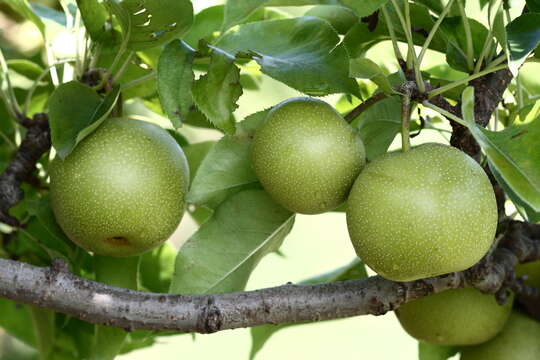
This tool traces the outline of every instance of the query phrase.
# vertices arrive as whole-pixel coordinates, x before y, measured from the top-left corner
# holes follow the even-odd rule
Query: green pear
[[[480,345],[463,348],[461,352],[461,360],[536,360],[540,359],[540,322],[514,311],[511,315],[506,325],[501,333],[490,341]]]
[[[332,210],[342,204],[346,199],[352,185],[365,163],[365,149],[359,136],[337,111],[323,101],[310,98],[293,98],[280,103],[269,112],[264,124],[256,131],[252,147],[252,164],[258,178],[266,191],[280,204],[291,211],[306,214],[317,214]]]
[[[483,294],[475,289],[465,288],[448,290],[409,302],[398,308],[395,312],[403,328],[413,337],[422,342],[439,345],[470,345],[483,343],[497,335],[503,328],[511,312],[512,306],[512,300],[502,306],[497,303],[493,295]]]
[[[358,177],[351,191],[348,202],[347,221],[350,238],[358,256],[379,275],[394,281],[409,281],[464,270],[472,266],[484,256],[492,244],[497,226],[497,207],[493,189],[485,172],[474,160],[462,152],[450,146],[430,143],[422,145],[405,152],[385,154],[369,164]]]
[[[182,150],[176,142],[165,130],[151,123],[125,118],[113,118],[105,121],[97,130],[82,141],[66,159],[55,158],[50,165],[50,184],[52,208],[59,224],[70,239],[84,249],[104,256],[134,256],[156,248],[169,238],[179,224],[184,212],[185,204],[184,198],[188,188],[189,174],[187,162]]]
[[[526,275],[527,279],[523,282],[527,285],[540,289],[540,261],[536,261],[523,264],[518,264],[516,267],[516,275],[519,277]]]

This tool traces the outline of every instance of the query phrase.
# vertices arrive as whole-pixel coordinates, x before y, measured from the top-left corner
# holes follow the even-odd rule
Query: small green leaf
[[[357,58],[355,59],[351,59],[350,64],[350,76],[357,78],[368,79],[372,81],[379,86],[382,91],[387,94],[395,93],[388,79],[384,74],[382,70],[376,63],[371,60],[367,58]]]
[[[240,23],[246,18],[258,9],[271,1],[269,0],[227,0],[225,8],[223,26],[223,30],[227,30],[231,27]]]
[[[200,77],[195,83],[192,90],[193,98],[197,106],[215,126],[219,128],[228,134],[234,134],[235,130],[235,122],[232,114],[238,105],[236,103],[242,94],[242,88],[239,81],[240,75],[240,70],[234,63],[235,58],[218,49],[213,48],[210,66],[208,73]]]
[[[491,163],[489,165],[492,173],[494,176],[498,184],[503,188],[504,192],[512,202],[516,208],[519,214],[527,221],[534,223],[540,223],[540,211],[535,211],[516,194],[514,192],[510,186],[506,183],[502,177],[494,167]]]
[[[458,348],[454,346],[445,346],[428,344],[420,342],[418,347],[419,355],[419,360],[446,360],[458,353]]]
[[[117,101],[119,94],[119,87],[116,87],[104,100],[93,90],[89,87],[77,81],[73,81],[61,85],[52,94],[49,101],[49,121],[51,129],[51,136],[53,145],[61,158],[68,156],[78,143],[81,141],[99,126],[101,122],[107,118]]]
[[[329,22],[336,31],[340,34],[346,34],[350,28],[360,21],[359,17],[354,11],[347,7],[339,5],[340,6],[332,5],[319,5],[312,8],[305,13],[304,16],[313,16],[318,17],[325,20]]]
[[[204,9],[195,15],[193,25],[187,34],[181,39],[194,48],[198,48],[199,41],[203,39],[209,42],[213,36],[213,34],[219,31],[223,22],[224,10],[224,5],[218,5],[210,7]]]
[[[359,17],[365,17],[370,15],[384,5],[389,0],[365,0],[361,1],[355,0],[340,0],[341,4],[354,10]]]
[[[193,21],[193,7],[190,0],[108,0],[112,10],[117,17],[122,26],[124,32],[124,36],[129,36],[128,46],[134,50],[140,50],[161,45],[170,41],[175,38],[179,38],[187,32],[191,26]]]
[[[43,36],[45,36],[45,25],[41,19],[36,14],[32,8],[29,4],[27,0],[5,0],[4,2],[8,4],[12,9],[18,13],[23,17],[31,22],[37,26]]]
[[[108,257],[94,254],[94,268],[96,275],[96,281],[109,285],[128,289],[137,290],[139,286],[138,281],[138,275],[141,256],[121,258]],[[90,360],[113,360],[120,352],[124,343],[128,333],[124,330],[112,327],[100,325],[96,325],[95,342],[91,352]]]
[[[489,131],[477,125],[474,121],[474,91],[473,87],[468,87],[463,94],[462,107],[463,116],[472,134],[487,156],[490,163],[504,181],[520,199],[536,212],[540,212],[540,153],[537,149],[540,138],[540,117],[531,122],[521,125],[514,125],[498,132]]]
[[[143,60],[136,55],[131,61],[128,62],[129,52],[125,52],[121,57],[119,62],[122,63],[127,62],[125,70],[122,76],[118,79],[117,84],[121,85],[121,86],[132,81],[148,75],[153,71],[147,67],[145,69],[139,65]],[[136,97],[149,97],[155,95],[157,88],[157,81],[145,81],[135,86],[122,90],[122,97],[124,101]],[[113,44],[112,45],[104,44],[101,49],[97,66],[103,68],[109,69],[121,48],[117,45]]]
[[[292,227],[294,222],[294,215],[274,202],[267,193],[261,190],[246,190],[230,197],[219,206],[212,217],[202,225],[199,229],[180,249],[177,256],[174,276],[171,287],[171,293],[193,294],[215,293],[237,291],[243,290],[253,270],[264,256],[277,250]]]
[[[540,13],[525,13],[512,21],[507,27],[507,36],[509,55],[509,68],[515,76],[517,76],[519,69],[529,55],[538,45],[540,41]]]
[[[212,148],[202,162],[195,176],[187,197],[187,202],[199,205],[207,204],[217,198],[221,198],[232,191],[239,191],[243,186],[256,183],[258,180],[253,171],[251,166],[250,139],[229,136],[225,136],[216,144]]]
[[[467,122],[471,124],[476,124],[474,111],[475,99],[474,88],[470,86],[463,91],[462,98],[462,111],[463,119]]]
[[[77,4],[86,30],[90,36],[94,41],[99,41],[102,37],[105,30],[104,26],[108,18],[108,13],[106,9],[103,5],[99,0],[77,0]]]
[[[447,61],[450,66],[457,70],[465,72],[469,72],[467,61],[467,52],[466,33],[462,18],[458,16],[456,17],[449,17],[445,18],[441,25],[441,30],[448,40]],[[468,19],[471,30],[473,43],[473,55],[477,60],[480,56],[485,42],[488,35],[488,31],[484,25],[473,19]],[[488,40],[493,42],[492,46],[496,45],[491,38]]]
[[[174,247],[168,243],[164,243],[163,245],[141,256],[140,270],[139,274],[142,288],[152,292],[161,293],[167,293],[172,279],[176,255],[176,251]]]
[[[257,10],[265,6],[295,6],[318,5],[341,5],[340,0],[227,0],[225,10],[225,14],[223,26],[223,30],[226,30],[233,26],[241,23]]]
[[[373,105],[361,114],[356,123],[357,128],[366,148],[366,155],[369,161],[377,157],[387,152],[388,148],[396,136],[400,132],[401,126],[401,104],[398,97],[391,97],[378,102]]]
[[[364,264],[357,258],[350,263],[344,266],[324,274],[313,277],[300,282],[300,284],[317,284],[366,278],[368,276]],[[280,330],[285,328],[304,325],[302,324],[283,324],[278,326],[266,325],[251,328],[252,346],[250,353],[250,360],[254,359],[256,355],[263,347],[270,337]]]
[[[501,46],[504,52],[507,53],[508,49],[507,48],[507,34],[505,24],[505,18],[504,9],[501,7],[497,9],[496,8],[497,12],[494,18],[492,28],[493,26],[493,33],[495,37]]]
[[[319,96],[335,93],[349,93],[360,97],[357,83],[349,77],[349,57],[338,35],[328,22],[316,17],[298,17],[300,18],[261,21],[240,25],[238,29],[226,33],[216,45],[228,53],[235,54],[240,53],[244,56],[248,56],[256,60],[261,67],[262,72],[291,87],[310,95]]]
[[[360,22],[350,29],[344,38],[343,42],[347,49],[351,58],[356,58],[363,57],[368,50],[375,45],[383,41],[391,39],[386,22],[385,17],[379,14],[377,25],[374,29],[370,27],[370,23]],[[413,33],[413,41],[415,45],[422,46],[426,40],[425,33],[430,31],[435,23],[429,9],[422,5],[411,3],[410,8],[411,19],[413,19],[413,26],[417,31]],[[398,40],[403,42],[407,41],[398,16],[393,6],[386,5],[386,9]],[[444,53],[446,52],[448,40],[441,31],[437,31],[429,47],[431,49]],[[404,3],[399,1],[400,6]]]
[[[49,309],[35,306],[29,305],[28,310],[32,319],[32,327],[34,328],[36,335],[36,347],[41,356],[45,359],[47,359],[52,355],[56,339],[55,318],[55,312]]]
[[[50,199],[48,195],[38,200],[28,201],[28,213],[37,218],[39,225],[31,223],[28,227],[27,231],[28,231],[42,242],[46,246],[50,249],[57,251],[69,259],[73,261],[75,260],[75,253],[76,247],[73,242],[69,240],[57,223],[50,204]]]
[[[6,299],[0,298],[0,312],[3,316],[0,316],[0,328],[3,328],[7,333],[30,346],[35,347],[36,343],[34,331],[31,325],[32,321],[27,305],[17,303]]]
[[[256,131],[265,121],[268,113],[272,109],[268,109],[249,115],[242,121],[238,125],[238,129],[237,136],[242,137],[246,137],[248,138],[253,137]]]
[[[160,101],[165,112],[175,127],[179,128],[194,104],[191,92],[191,88],[194,81],[194,75],[192,65],[195,53],[194,50],[182,41],[176,40],[168,44],[163,50],[160,56],[157,69],[157,84]]]
[[[182,147],[188,161],[189,166],[190,180],[190,184],[193,184],[194,178],[202,162],[216,143],[215,141],[207,141],[205,142],[195,143],[184,147]]]
[[[540,13],[540,0],[526,0],[527,6],[531,12],[533,12]]]

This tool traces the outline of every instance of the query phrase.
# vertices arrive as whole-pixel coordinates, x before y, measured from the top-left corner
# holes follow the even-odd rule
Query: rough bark
[[[185,332],[210,333],[223,330],[269,324],[310,322],[369,314],[380,315],[392,310],[409,301],[448,289],[464,287],[474,287],[484,292],[496,294],[500,302],[504,302],[509,289],[531,298],[538,298],[538,290],[524,286],[513,274],[516,263],[540,259],[540,238],[530,238],[538,229],[520,222],[510,221],[504,236],[498,247],[475,266],[465,271],[437,277],[402,283],[390,281],[378,276],[365,279],[314,285],[287,285],[255,291],[204,295],[177,295],[140,292],[112,287],[75,276],[68,271],[65,263],[57,260],[51,267],[42,268],[10,260],[0,259],[0,296],[17,301],[53,309],[90,322],[123,328],[129,330],[171,330]]]
[[[28,129],[26,134],[14,156],[7,168],[0,176],[0,221],[12,226],[19,226],[20,224],[17,219],[9,215],[9,209],[18,203],[23,199],[24,194],[20,187],[23,181],[31,180],[31,176],[35,168],[36,163],[43,154],[48,151],[51,145],[50,134],[48,123],[48,117],[44,114],[35,114],[33,120],[25,119],[22,123]]]

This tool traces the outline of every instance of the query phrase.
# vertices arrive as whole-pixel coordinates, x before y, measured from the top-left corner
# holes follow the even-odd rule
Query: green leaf
[[[505,193],[512,202],[516,208],[519,214],[527,221],[534,223],[540,223],[540,212],[534,210],[517,195],[514,192],[510,186],[506,183],[502,177],[490,162],[489,164],[491,171],[495,178],[497,182],[503,189]]]
[[[224,5],[219,5],[213,6],[204,9],[195,15],[193,25],[187,34],[181,39],[194,48],[198,48],[199,42],[202,38],[203,39],[209,42],[213,36],[213,34],[219,31],[223,22],[224,10]]]
[[[142,288],[155,293],[167,293],[172,279],[176,255],[176,251],[174,247],[168,243],[164,243],[163,245],[141,256],[140,270],[139,274]]]
[[[139,266],[141,258],[140,256],[121,258],[108,257],[94,254],[94,267],[96,275],[96,281],[109,285],[128,289],[137,290],[139,286],[138,279]],[[95,342],[91,352],[90,360],[112,360],[119,354],[126,339],[128,333],[124,330],[117,328],[101,325],[96,325]]]
[[[54,91],[49,100],[49,122],[51,129],[51,137],[53,145],[60,157],[64,158],[69,155],[76,145],[97,128],[108,116],[112,110],[118,99],[120,88],[117,86],[104,100],[93,90],[89,87],[77,81],[73,81],[61,85]]]
[[[419,360],[446,360],[451,357],[458,353],[458,348],[454,346],[445,346],[428,344],[420,342],[418,347],[419,355]]]
[[[540,41],[540,13],[525,13],[512,21],[507,27],[507,38],[509,54],[509,68],[515,76],[517,76],[519,69],[529,55],[538,45]]]
[[[450,66],[457,70],[465,72],[469,71],[467,63],[467,48],[465,28],[461,17],[446,17],[442,23],[440,28],[448,40],[447,61]],[[474,57],[478,59],[481,53],[488,35],[488,31],[484,25],[473,19],[468,19],[472,34]],[[496,45],[491,38],[489,40],[493,42],[492,46]]]
[[[329,22],[336,31],[340,34],[346,34],[350,28],[360,21],[360,19],[356,13],[352,10],[350,8],[339,5],[319,5],[312,8],[305,13],[304,16],[313,16],[318,17]]]
[[[160,99],[163,109],[175,127],[178,128],[182,125],[183,120],[188,114],[191,108],[194,104],[191,92],[191,88],[194,81],[194,75],[192,65],[195,53],[194,50],[182,41],[172,41],[163,50],[160,56],[157,69],[157,86]]]
[[[357,128],[366,148],[366,155],[369,161],[377,157],[387,152],[388,148],[396,136],[400,132],[401,126],[401,104],[398,97],[390,97],[375,104],[370,107],[360,115],[356,123]]]
[[[391,39],[389,33],[385,18],[379,13],[377,25],[374,29],[370,28],[370,23],[360,22],[350,29],[344,38],[344,43],[351,57],[356,58],[363,57],[368,50],[375,45],[383,41]],[[415,45],[422,46],[426,39],[422,33],[430,31],[434,25],[434,21],[429,9],[422,5],[410,3],[410,13],[414,28],[421,31],[413,32],[413,41]],[[398,16],[393,6],[385,5],[396,34],[397,39],[402,42],[407,41]],[[447,40],[442,32],[438,30],[428,48],[445,53],[447,48]],[[403,2],[398,2],[402,7],[403,12]]]
[[[224,16],[224,5],[218,5],[203,9],[203,10],[195,15],[193,26],[187,34],[183,38],[184,41],[194,48],[199,48],[200,39],[207,43],[213,43],[215,39],[219,36],[222,27]],[[271,9],[261,8],[240,22],[240,23],[244,23],[284,17],[284,13]]]
[[[341,4],[354,10],[359,17],[365,17],[370,15],[384,5],[389,0],[365,0],[361,1],[355,0],[340,0]]]
[[[76,251],[76,245],[70,240],[69,240],[57,223],[50,204],[50,199],[48,195],[38,200],[28,201],[28,213],[36,217],[38,221],[34,226],[32,222],[26,230],[38,239],[46,246],[50,249],[58,252],[72,261],[75,261]]]
[[[191,144],[182,148],[188,161],[189,166],[190,178],[190,184],[193,184],[194,179],[197,172],[204,159],[216,143],[215,141],[207,141],[203,142]]]
[[[0,312],[3,316],[0,316],[0,328],[3,328],[7,333],[30,346],[35,347],[36,343],[34,331],[31,325],[32,321],[27,305],[16,303],[6,299],[0,298]]]
[[[507,46],[507,35],[505,23],[505,18],[504,9],[501,7],[497,9],[497,12],[494,18],[492,27],[493,29],[493,33],[495,37],[501,46],[506,55],[508,51]]]
[[[251,143],[250,139],[229,136],[225,136],[217,143],[212,148],[202,162],[194,178],[189,192],[187,196],[187,202],[199,205],[207,204],[217,198],[221,198],[232,191],[239,191],[243,186],[256,183],[258,180],[251,167],[251,154],[250,149]]]
[[[251,14],[261,7],[271,1],[269,0],[227,0],[225,8],[223,25],[223,29],[226,30],[235,25],[240,23]]]
[[[521,200],[536,212],[540,212],[540,154],[537,150],[540,139],[540,117],[529,123],[522,125],[513,125],[499,132],[490,131],[478,126],[474,121],[474,91],[473,87],[468,87],[463,94],[462,109],[463,116],[472,134],[481,147],[493,167],[504,181]]]
[[[267,193],[261,190],[246,190],[232,196],[223,202],[216,210],[213,216],[201,226],[199,230],[182,246],[177,255],[175,271],[171,287],[171,293],[196,294],[239,291],[244,289],[251,273],[264,256],[277,250],[292,227],[294,222],[294,215],[274,202]]]
[[[462,112],[463,118],[467,123],[472,124],[476,124],[474,110],[475,103],[474,105],[475,99],[474,88],[470,86],[463,91],[462,98]]]
[[[211,57],[210,67],[208,73],[200,77],[195,83],[192,90],[193,98],[197,106],[215,126],[219,128],[228,134],[234,134],[235,130],[235,122],[232,114],[238,106],[236,103],[242,94],[242,88],[239,82],[240,74],[240,70],[234,63],[234,58],[218,49],[214,48]]]
[[[108,18],[108,13],[106,9],[103,5],[99,0],[77,0],[77,4],[86,30],[90,36],[92,40],[99,41],[103,36],[105,30],[104,26]]]
[[[313,277],[300,282],[300,284],[317,284],[366,278],[368,275],[364,266],[360,259],[356,258],[350,263],[344,266],[324,274]],[[256,355],[263,347],[270,337],[283,328],[287,328],[293,326],[300,326],[304,324],[283,324],[278,326],[266,325],[251,328],[252,346],[250,353],[250,360],[254,359]]]
[[[152,69],[144,68],[139,65],[143,60],[137,56],[134,56],[133,60],[128,62],[123,74],[118,80],[116,84],[123,85],[132,81],[148,75],[152,72]],[[122,97],[124,101],[136,97],[149,97],[155,95],[157,88],[157,81],[145,81],[135,86],[122,90]],[[104,44],[101,49],[97,66],[108,69],[110,68],[115,58],[120,50],[120,45],[114,44]],[[125,52],[118,62],[123,63],[129,60],[129,52]]]
[[[357,58],[355,59],[351,59],[350,64],[350,76],[357,78],[368,79],[372,81],[379,86],[382,91],[387,94],[395,93],[389,81],[385,75],[382,70],[376,63],[371,60],[367,58]]]
[[[341,5],[340,0],[227,0],[225,11],[225,16],[223,26],[223,30],[226,30],[233,26],[241,23],[257,10],[264,6],[294,6],[317,5]]]
[[[140,50],[161,45],[174,39],[179,38],[187,32],[191,26],[193,21],[193,7],[190,0],[108,0],[112,10],[117,17],[121,25],[124,32],[124,36],[129,36],[128,46],[134,50]]]
[[[336,32],[327,22],[319,18],[311,17],[298,17],[300,18],[262,21],[240,25],[238,29],[226,33],[217,44],[220,48],[232,54],[239,54],[253,58],[261,67],[261,71],[293,88],[310,95],[319,96],[341,92],[353,94],[359,96],[358,84],[348,76],[349,57]]]
[[[527,6],[531,12],[533,12],[540,13],[540,0],[526,0]]]
[[[36,347],[41,356],[45,359],[48,359],[50,355],[54,355],[53,350],[56,338],[55,319],[55,312],[49,309],[30,305],[27,307],[32,320],[31,325],[34,329],[36,336]]]
[[[250,115],[238,124],[238,130],[237,135],[238,137],[251,138],[254,136],[256,131],[266,120],[267,115],[271,108],[270,108]]]
[[[12,9],[18,13],[24,18],[28,20],[37,26],[43,36],[45,36],[45,25],[41,19],[36,14],[32,8],[29,4],[27,0],[4,0],[4,2],[8,4]]]

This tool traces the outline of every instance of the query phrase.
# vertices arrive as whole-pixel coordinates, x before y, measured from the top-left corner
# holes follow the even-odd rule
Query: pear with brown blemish
[[[446,145],[430,143],[419,146],[407,152],[390,153],[377,158],[364,169],[354,184],[348,200],[347,221],[350,238],[358,256],[379,275],[394,281],[409,281],[464,270],[472,266],[486,254],[494,239],[498,219],[495,195],[489,179],[480,165],[463,152]]]
[[[163,129],[151,123],[125,118],[113,118],[105,121],[97,130],[82,141],[66,159],[55,158],[50,165],[50,182],[52,207],[59,224],[70,239],[84,249],[104,256],[135,256],[151,250],[166,241],[179,224],[185,209],[184,198],[188,188],[189,174],[187,162],[182,150],[173,138]]]

